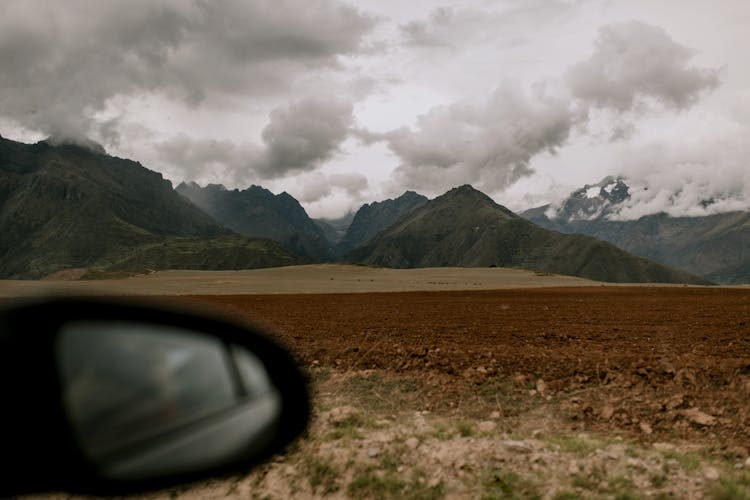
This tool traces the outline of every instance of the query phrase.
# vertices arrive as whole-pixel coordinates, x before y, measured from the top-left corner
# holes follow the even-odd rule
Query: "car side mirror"
[[[11,308],[0,318],[0,387],[5,409],[0,415],[0,428],[6,453],[14,460],[0,488],[0,494],[61,490],[78,493],[115,494],[148,490],[242,469],[278,452],[305,430],[309,416],[309,398],[306,381],[290,354],[261,329],[194,312],[91,299],[55,299]]]

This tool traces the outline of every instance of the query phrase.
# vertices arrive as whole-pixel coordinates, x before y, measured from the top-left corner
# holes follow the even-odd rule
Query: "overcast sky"
[[[244,188],[253,183],[297,197],[312,216],[339,216],[365,202],[398,196],[408,188],[433,197],[456,185],[471,184],[515,211],[559,200],[573,190],[611,175],[627,175],[638,189],[625,215],[633,217],[664,210],[676,215],[747,208],[750,204],[750,29],[750,3],[745,0],[480,0],[469,1],[335,0],[65,0],[1,0],[0,5],[0,135],[29,143],[49,136],[65,140],[94,139],[112,154],[135,159],[176,183],[185,180]]]

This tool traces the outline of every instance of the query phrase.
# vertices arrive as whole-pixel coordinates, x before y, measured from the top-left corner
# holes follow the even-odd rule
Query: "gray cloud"
[[[230,0],[173,2],[166,0],[134,0],[127,2],[84,0],[50,2],[7,0],[0,4],[0,114],[13,119],[25,127],[48,134],[81,137],[90,134],[107,135],[105,120],[99,116],[113,97],[157,93],[195,105],[217,94],[250,95],[270,95],[289,87],[306,70],[336,67],[338,56],[357,52],[375,21],[354,8],[333,0]]]
[[[183,135],[155,145],[158,157],[174,167],[190,180],[202,179],[208,177],[225,178],[241,186],[253,181],[283,178],[289,175],[314,170],[337,153],[342,142],[347,138],[352,121],[352,103],[346,100],[333,98],[307,98],[273,110],[269,116],[269,122],[263,130],[261,144],[246,143],[242,145],[229,141],[194,139]]]
[[[350,198],[359,198],[361,194],[368,186],[368,179],[359,173],[338,173],[327,175],[319,173],[312,174],[314,175],[307,176],[301,181],[302,186],[295,193],[297,198],[304,203],[314,203],[330,196],[336,191],[342,191]]]
[[[528,94],[517,85],[506,81],[486,99],[458,102],[448,106],[437,107],[419,118],[415,129],[404,128],[383,134],[375,134],[365,131],[359,131],[359,138],[366,142],[386,140],[390,149],[403,161],[394,174],[407,187],[430,187],[436,189],[469,182],[489,190],[501,190],[531,172],[529,165],[531,158],[543,152],[553,152],[566,141],[576,122],[576,117],[567,99],[550,95],[542,84],[537,86]]]
[[[620,207],[612,218],[626,220],[636,219],[642,216],[663,212],[673,216],[699,216],[736,210],[748,210],[750,206],[750,171],[747,160],[750,156],[750,147],[746,139],[749,129],[718,133],[708,137],[696,138],[681,144],[668,145],[661,143],[652,143],[630,151],[626,158],[619,163],[620,172],[628,178],[631,185],[631,197]]]
[[[358,196],[369,187],[369,183],[366,177],[358,173],[337,173],[329,175],[329,180],[332,186],[344,190],[346,194],[352,197]]]
[[[697,102],[703,93],[716,87],[719,83],[718,69],[690,67],[690,61],[695,54],[690,49],[677,43],[661,28],[638,21],[625,22],[601,27],[595,48],[589,59],[571,67],[566,75],[566,81],[575,97],[594,107],[612,109],[622,112],[632,110],[648,99],[652,99],[669,108],[684,109]]]
[[[260,146],[252,144],[237,144],[231,141],[193,138],[181,134],[171,139],[155,144],[156,156],[159,160],[165,162],[185,180],[194,180],[204,182],[213,182],[217,179],[225,179],[238,186],[244,187],[253,181],[256,177],[251,170],[250,166],[259,162],[263,156],[263,152]]]
[[[286,107],[272,111],[269,124],[263,129],[262,138],[265,146],[264,159],[255,168],[262,178],[282,177],[291,173],[312,170],[333,156],[347,136],[353,120],[353,107],[351,102],[333,98],[313,98],[295,102]]]
[[[410,21],[399,26],[402,42],[407,46],[427,48],[457,48],[480,43],[488,44],[495,48],[521,45],[531,40],[524,34],[524,29],[531,26],[536,29],[539,25],[570,14],[577,8],[580,1],[539,0],[522,0],[517,2],[504,2],[501,9],[486,8],[482,9],[474,8],[439,7],[432,10],[427,18]]]
[[[446,7],[442,7],[432,11],[429,19],[409,22],[400,26],[401,35],[407,45],[431,47],[451,46],[457,39],[461,39],[465,33],[456,18],[457,14],[455,10]],[[467,14],[464,14],[464,21],[469,21]]]
[[[486,99],[459,102],[434,108],[418,118],[416,128],[403,128],[386,133],[375,134],[364,129],[356,132],[362,142],[385,141],[402,162],[394,172],[395,181],[410,187],[427,187],[436,191],[456,184],[471,183],[488,190],[500,191],[532,172],[530,161],[540,153],[553,153],[566,143],[573,131],[584,130],[593,123],[593,111],[609,113],[604,120],[613,124],[608,138],[614,141],[628,139],[637,130],[630,120],[636,112],[655,101],[667,108],[681,110],[695,103],[701,96],[719,84],[717,70],[689,67],[693,52],[674,42],[663,29],[640,22],[607,25],[601,29],[592,57],[569,68],[560,87],[563,95],[555,95],[549,91],[553,83],[536,84],[528,94],[517,85],[505,82]],[[444,9],[435,12],[429,24],[413,23],[402,28],[417,43],[439,45],[450,37],[437,36],[438,27],[451,25],[456,19],[454,10]],[[463,25],[472,25],[464,19]]]

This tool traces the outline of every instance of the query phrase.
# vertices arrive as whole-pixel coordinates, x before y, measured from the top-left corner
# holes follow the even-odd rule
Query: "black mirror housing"
[[[310,402],[307,381],[292,356],[265,328],[224,319],[213,313],[196,313],[174,305],[155,307],[132,301],[117,301],[88,298],[57,298],[10,307],[0,315],[0,390],[4,408],[0,415],[0,432],[7,456],[12,458],[4,472],[0,495],[60,490],[74,493],[108,495],[146,491],[220,474],[243,470],[281,451],[306,429],[310,413]],[[67,353],[61,359],[61,344],[66,331],[81,324],[97,327],[104,335],[111,325],[117,325],[119,339],[132,340],[126,325],[151,325],[154,331],[139,334],[141,339],[170,340],[165,331],[185,332],[191,347],[192,337],[213,342],[222,349],[223,361],[209,366],[226,366],[230,378],[239,384],[238,403],[181,425],[158,427],[150,420],[131,418],[128,436],[141,434],[149,438],[129,443],[116,453],[92,453],[91,442],[101,438],[82,439],[81,426],[70,406],[70,384],[65,373],[74,373],[81,359],[97,359],[101,354],[87,352],[94,346],[83,334],[76,334],[77,342],[65,342]],[[259,415],[257,408],[246,411],[248,401],[256,405],[250,393],[258,390],[241,383],[244,371],[258,372],[258,368],[246,368],[248,356],[257,361],[274,390],[269,400],[275,408],[272,421],[241,439],[243,426]],[[190,449],[199,451],[207,446],[215,450],[210,458],[163,468],[165,449],[168,456],[190,458]],[[192,381],[207,380],[203,372],[191,379],[182,371],[173,371],[189,390]],[[153,342],[145,347],[129,347],[155,360]],[[210,380],[205,385],[204,394],[214,394],[220,387]],[[134,390],[130,401],[141,401],[146,397]],[[126,373],[123,387],[136,386],[136,380],[130,381]],[[99,424],[104,413],[89,412]],[[99,341],[95,327],[89,338]],[[114,350],[111,359],[117,361],[121,356]],[[143,369],[131,371],[141,379]],[[103,359],[102,366],[113,363]],[[97,373],[94,381],[104,378]]]

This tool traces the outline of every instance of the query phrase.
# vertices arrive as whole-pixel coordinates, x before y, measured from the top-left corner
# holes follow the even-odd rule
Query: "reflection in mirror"
[[[268,392],[271,388],[271,384],[266,371],[261,361],[253,354],[246,349],[233,345],[231,349],[240,377],[243,388],[248,397],[258,397]]]
[[[270,381],[262,361],[244,348],[226,345],[212,336],[170,326],[131,322],[76,321],[64,325],[58,338],[58,353],[64,406],[84,453],[110,477],[140,479],[145,477],[188,472],[225,461],[260,448],[272,438],[274,424],[280,412],[279,398]]]

